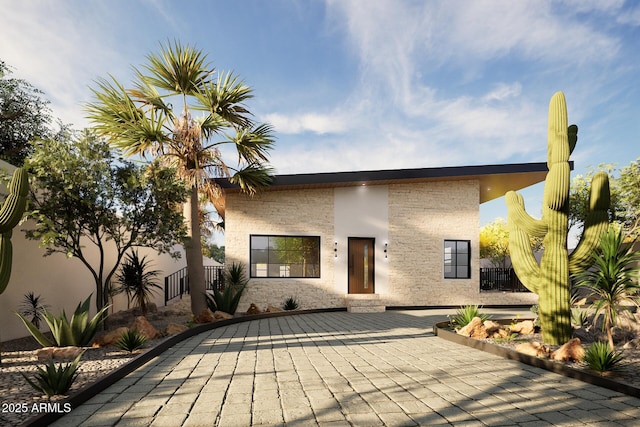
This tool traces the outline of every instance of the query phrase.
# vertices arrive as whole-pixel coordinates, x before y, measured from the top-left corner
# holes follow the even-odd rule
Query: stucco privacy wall
[[[226,199],[225,236],[225,261],[228,266],[235,261],[243,264],[248,273],[250,252],[249,243],[249,234],[320,236],[321,253],[320,278],[285,279],[273,278],[252,278],[239,304],[238,311],[246,311],[250,303],[256,303],[262,310],[269,305],[280,306],[286,297],[294,296],[303,308],[312,308],[344,306],[343,296],[335,293],[334,268],[333,255],[333,244],[334,194],[333,189],[314,189],[312,190],[274,191],[264,192],[252,198],[239,194],[227,194]]]
[[[6,290],[0,296],[0,340],[4,341],[29,335],[25,327],[15,313],[20,307],[27,292],[33,291],[35,295],[40,295],[51,311],[56,314],[64,309],[70,318],[78,303],[93,294],[91,301],[91,315],[95,314],[95,282],[88,269],[77,258],[67,258],[61,254],[55,254],[43,258],[44,250],[38,247],[38,241],[27,240],[21,230],[32,226],[27,223],[16,227],[11,240],[13,245],[13,261],[11,278]],[[159,306],[164,305],[164,288],[163,277],[186,266],[184,253],[179,260],[175,260],[166,254],[162,255],[151,249],[139,247],[139,254],[151,260],[153,268],[161,271],[157,281],[163,288],[154,293],[154,302]],[[127,308],[126,297],[121,295],[115,298],[110,312],[116,312]],[[113,253],[107,245],[107,266],[112,267],[115,261]],[[87,242],[86,247],[89,259],[96,260],[98,250],[93,250]],[[47,331],[46,325],[41,328]]]

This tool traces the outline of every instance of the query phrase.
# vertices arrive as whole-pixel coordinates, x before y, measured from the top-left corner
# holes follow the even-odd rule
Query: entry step
[[[345,296],[347,311],[351,313],[371,313],[386,312],[386,306],[380,302],[380,294],[347,294]]]

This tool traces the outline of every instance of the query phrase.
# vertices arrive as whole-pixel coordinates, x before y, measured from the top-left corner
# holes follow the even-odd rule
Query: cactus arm
[[[545,221],[536,219],[532,217],[526,212],[523,199],[521,195],[512,191],[510,191],[505,194],[506,203],[508,207],[508,215],[514,226],[515,226],[532,236],[537,237],[543,237],[547,234],[548,227]]]
[[[9,194],[0,209],[0,233],[4,233],[14,228],[18,223],[22,217],[27,203],[28,185],[27,173],[24,169],[19,168],[15,170],[9,186]]]
[[[3,293],[7,286],[10,278],[11,273],[12,261],[12,244],[10,240],[11,236],[11,231],[0,234],[0,294]]]
[[[509,236],[509,242],[510,254],[512,261],[518,258],[519,262],[512,262],[514,270],[523,285],[533,293],[539,294],[539,289],[541,270],[535,258],[531,249],[530,240],[528,234],[521,230],[517,229],[512,229]]]
[[[590,211],[585,221],[583,234],[576,248],[569,257],[569,268],[570,274],[575,274],[580,272],[587,268],[593,263],[592,252],[599,244],[601,236],[607,229],[609,223],[608,210],[610,206],[610,193],[608,177],[605,172],[599,172],[592,178],[590,198],[589,202]]]

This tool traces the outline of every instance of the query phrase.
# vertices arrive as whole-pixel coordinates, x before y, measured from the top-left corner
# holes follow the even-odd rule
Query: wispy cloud
[[[280,113],[271,113],[264,116],[264,120],[274,126],[275,130],[280,133],[289,134],[299,134],[309,132],[320,135],[336,133],[343,133],[349,129],[349,121],[346,116],[338,113],[331,114],[311,113],[296,113],[288,115]]]

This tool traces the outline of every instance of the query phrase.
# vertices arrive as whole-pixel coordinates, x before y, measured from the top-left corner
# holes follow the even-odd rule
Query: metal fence
[[[189,283],[187,269],[185,266],[184,268],[170,275],[165,277],[165,305],[171,300],[178,297],[182,298],[182,294],[189,294]],[[221,290],[224,288],[224,266],[205,266],[205,277],[206,291]]]
[[[480,291],[499,291],[522,292],[530,292],[520,281],[512,268],[480,268]]]

